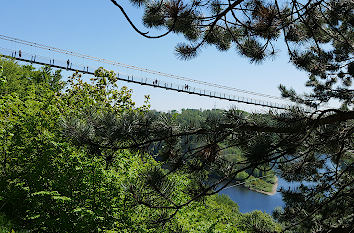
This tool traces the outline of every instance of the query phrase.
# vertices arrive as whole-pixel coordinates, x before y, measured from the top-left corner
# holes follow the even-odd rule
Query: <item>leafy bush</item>
[[[269,215],[264,213],[260,211],[252,211],[254,212],[247,213],[241,216],[240,218],[240,222],[239,229],[244,230],[250,232],[254,232],[265,233],[276,232],[281,230],[280,225],[274,222],[274,221]]]

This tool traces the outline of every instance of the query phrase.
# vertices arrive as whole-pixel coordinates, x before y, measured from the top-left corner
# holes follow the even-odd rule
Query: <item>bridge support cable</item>
[[[76,57],[88,60],[107,64],[121,67],[132,70],[143,72],[149,74],[156,75],[167,78],[170,78],[182,81],[215,88],[221,89],[229,91],[234,91],[240,93],[261,97],[285,101],[283,98],[262,93],[255,92],[241,89],[213,83],[197,80],[176,75],[161,72],[149,69],[126,64],[106,59],[104,59],[75,52],[50,46],[43,44],[28,41],[0,34],[0,40],[4,40],[24,45],[46,50],[53,52],[59,53]]]
[[[271,108],[273,109],[286,110],[291,107],[288,105],[275,103],[270,101],[258,100],[251,98],[247,98],[230,94],[192,87],[188,85],[184,85],[166,82],[165,80],[160,80],[155,78],[145,77],[139,77],[119,72],[117,74],[117,79],[120,81],[153,87],[168,90],[180,92],[195,95],[224,100],[258,106]],[[33,64],[48,66],[55,68],[71,71],[77,72],[85,74],[94,75],[95,70],[99,67],[94,67],[83,64],[78,64],[66,61],[66,62],[58,59],[46,57],[41,55],[33,54],[23,51],[19,54],[20,49],[17,51],[5,48],[0,48],[0,55],[5,58],[12,59]]]

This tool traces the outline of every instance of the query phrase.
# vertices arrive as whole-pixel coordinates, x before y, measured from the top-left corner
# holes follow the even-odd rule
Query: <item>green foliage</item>
[[[187,174],[195,174],[193,179],[199,181],[217,172],[223,181],[245,176],[245,172],[258,178],[272,166],[276,166],[282,177],[289,181],[305,181],[313,185],[303,185],[294,190],[283,190],[284,199],[287,205],[279,216],[287,230],[292,229],[296,232],[350,232],[354,224],[352,199],[353,187],[353,148],[354,92],[352,88],[353,70],[354,38],[353,34],[354,2],[345,0],[291,1],[261,0],[221,1],[193,1],[185,0],[175,1],[163,0],[158,2],[146,0],[142,6],[145,11],[143,20],[150,27],[168,30],[157,37],[165,36],[171,32],[183,34],[189,43],[179,43],[176,48],[177,54],[184,59],[194,58],[206,45],[212,45],[223,51],[235,47],[237,52],[251,61],[258,63],[275,56],[281,40],[288,53],[290,61],[294,66],[308,74],[306,85],[310,91],[299,95],[294,89],[279,85],[283,97],[295,103],[307,106],[310,110],[295,107],[283,112],[275,112],[271,111],[267,114],[244,114],[231,110],[218,119],[208,117],[199,127],[185,126],[186,131],[174,126],[159,133],[169,140],[163,151],[165,162],[175,169],[184,169]],[[222,146],[234,145],[241,151],[245,161],[228,157],[226,162],[220,151]],[[177,141],[184,133],[186,141],[192,138],[195,144],[179,153],[181,145]],[[207,194],[214,186],[207,188],[200,184],[198,190],[193,190],[202,196]],[[267,190],[263,181],[255,180],[251,183]],[[167,141],[158,138],[148,140],[156,142]],[[150,10],[151,4],[156,4],[158,9]],[[144,33],[133,28],[142,35],[149,38],[148,33]],[[338,104],[335,108],[328,107],[328,103]],[[157,129],[152,126],[144,128],[153,131]]]
[[[141,174],[137,183],[132,183],[130,190],[138,203],[160,211],[155,222],[165,222],[171,219],[179,210],[196,201],[204,201],[205,197],[212,194],[221,183],[231,183],[237,178],[247,179],[246,173],[257,178],[264,176],[268,171],[272,178],[268,180],[273,185],[275,176],[269,170],[275,165],[284,178],[290,181],[307,181],[317,184],[300,190],[282,191],[288,204],[293,207],[284,209],[284,220],[280,218],[289,227],[306,221],[307,226],[302,226],[298,229],[311,229],[312,215],[324,206],[329,207],[330,193],[336,196],[337,190],[349,194],[352,186],[350,180],[352,163],[342,164],[342,160],[351,156],[351,135],[353,112],[345,110],[324,110],[309,116],[302,109],[294,108],[287,112],[281,113],[271,112],[267,115],[261,114],[247,114],[236,110],[232,110],[219,114],[212,111],[200,122],[191,114],[188,121],[177,122],[179,115],[175,112],[168,114],[147,113],[143,115],[135,114],[123,114],[118,119],[113,115],[106,114],[96,117],[87,117],[84,125],[90,129],[88,134],[84,134],[81,126],[73,124],[66,126],[67,135],[73,139],[77,138],[81,139],[82,147],[93,148],[97,156],[108,150],[128,148],[141,152],[150,152],[160,160],[168,171],[158,167]],[[321,225],[327,222],[335,229],[349,225],[352,218],[347,216],[334,215],[336,216],[324,215]],[[222,151],[229,147],[237,147],[241,152],[241,161],[225,159]],[[250,180],[247,185],[269,192],[271,186],[258,179]],[[183,198],[173,192],[177,191],[174,181],[177,174],[189,182],[181,182],[178,190],[182,193]],[[347,196],[339,196],[340,202],[346,204],[348,214],[351,210]],[[291,217],[295,208],[300,214]],[[326,165],[326,161],[336,164],[331,167]],[[321,169],[332,172],[322,174]],[[333,174],[341,175],[339,180]],[[336,166],[344,169],[333,170]],[[349,223],[344,224],[344,219],[348,219]],[[335,224],[337,218],[341,225]],[[317,190],[321,190],[321,194],[316,194]],[[242,180],[235,180],[240,185]],[[210,225],[212,230],[217,225]],[[330,185],[334,182],[340,182],[335,185]],[[140,188],[143,184],[147,189]]]
[[[84,82],[78,74],[74,74],[65,85],[61,81],[59,72],[46,67],[38,70],[30,66],[21,66],[9,60],[0,60],[8,85],[0,87],[0,183],[0,232],[26,232],[21,229],[27,229],[32,232],[219,232],[251,232],[250,227],[245,226],[236,204],[224,196],[214,196],[196,199],[179,212],[174,209],[154,208],[163,205],[168,205],[172,202],[183,203],[189,200],[190,194],[184,191],[189,187],[191,192],[200,185],[191,175],[181,171],[170,174],[164,163],[158,161],[141,149],[129,149],[117,148],[135,142],[129,135],[142,132],[131,123],[132,119],[150,120],[147,116],[154,116],[154,112],[148,112],[148,104],[137,108],[131,98],[131,91],[124,87],[120,89],[116,86],[114,73],[99,69],[91,83]],[[270,216],[257,215],[254,222],[269,223],[270,228],[276,231],[279,226],[273,222],[267,222]],[[177,113],[172,118],[162,117],[162,123],[156,126],[162,127],[179,117]],[[115,143],[97,146],[98,143],[114,140]],[[107,126],[103,129],[92,127],[93,123]],[[124,128],[114,128],[122,124]],[[203,200],[204,204],[197,201]],[[195,124],[202,122],[198,120]],[[120,139],[118,132],[122,135]]]
[[[271,193],[273,189],[273,184],[271,183],[269,183],[262,179],[258,179],[252,176],[250,176],[249,179],[246,180],[245,186],[253,190],[256,190]]]
[[[251,232],[265,232],[263,233],[270,232],[276,232],[281,230],[279,224],[275,223],[272,218],[268,215],[260,211],[252,211],[254,212],[244,214],[241,218],[240,221],[240,228],[241,230],[245,230]]]
[[[106,160],[101,157],[92,157],[84,150],[77,148],[63,137],[59,125],[62,117],[80,116],[80,112],[92,107],[102,111],[107,110],[121,112],[125,109],[132,112],[134,104],[130,99],[129,91],[124,87],[121,91],[107,90],[101,79],[95,80],[97,84],[90,85],[79,79],[75,82],[71,79],[69,88],[64,92],[59,92],[59,72],[52,73],[48,67],[39,72],[28,66],[23,67],[11,62],[2,60],[9,85],[1,89],[2,95],[0,101],[0,129],[1,151],[0,202],[1,210],[11,219],[18,223],[18,227],[24,227],[40,232],[69,232],[101,231],[105,229],[131,229],[137,226],[131,224],[134,210],[132,206],[132,201],[127,200],[127,192],[123,187],[139,158],[123,150],[114,155],[121,162],[110,170],[106,170]],[[57,87],[53,80],[57,80]]]
[[[202,127],[209,121],[210,122],[215,120],[222,119],[226,113],[226,111],[218,109],[208,110],[186,109],[182,109],[180,113],[173,112],[173,116],[180,127],[185,128],[191,127],[195,128]],[[276,176],[273,171],[269,171],[269,167],[264,167],[268,170],[263,171],[258,168],[251,169],[241,172],[236,175],[236,180],[246,180],[242,184],[246,187],[256,191],[269,192],[273,192],[273,187],[276,182]],[[245,154],[239,147],[229,147],[227,143],[221,143],[221,148],[226,148],[219,151],[220,155],[228,161],[235,163],[241,162],[246,159]],[[198,147],[202,145],[202,141],[198,141],[197,137],[191,137],[183,138],[181,145],[182,150],[186,151],[189,148]],[[260,157],[263,155],[262,150],[263,147],[261,143],[254,143],[259,147],[260,153],[259,151]],[[264,117],[264,118],[255,120],[262,121],[270,121]],[[253,157],[256,152],[252,152]],[[243,112],[244,115],[249,113]],[[155,114],[165,114],[163,113],[157,113]],[[218,176],[218,173],[214,174]],[[269,141],[264,143],[269,143]]]
[[[22,230],[16,230],[15,232],[14,228],[16,228],[14,224],[10,221],[9,221],[5,215],[0,213],[0,233],[27,233],[30,231]]]
[[[13,62],[5,59],[0,59],[0,65],[2,68],[0,72],[0,75],[3,81],[6,80],[6,85],[0,85],[0,94],[3,96],[7,94],[16,93],[22,97],[28,93],[27,89],[35,85],[39,85],[38,89],[31,90],[39,94],[39,93],[44,92],[44,88],[48,89],[52,91],[56,92],[63,88],[64,82],[60,81],[61,75],[59,69],[53,73],[49,67],[44,67],[38,70],[35,70],[34,67],[28,65],[20,66]]]
[[[262,211],[255,211],[245,214],[240,213],[238,209],[238,205],[232,201],[225,195],[215,195],[208,198],[203,204],[197,203],[181,211],[177,216],[177,222],[181,224],[186,232],[227,232],[231,233],[252,232],[279,232],[281,229],[279,224],[275,223],[269,215],[261,212]]]

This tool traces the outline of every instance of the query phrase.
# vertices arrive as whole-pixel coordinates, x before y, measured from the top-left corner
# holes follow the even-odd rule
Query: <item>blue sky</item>
[[[259,65],[252,64],[245,58],[238,55],[234,47],[227,52],[220,52],[212,47],[206,47],[195,59],[188,61],[180,61],[174,53],[175,44],[185,41],[182,36],[170,35],[161,39],[147,39],[137,34],[130,26],[118,9],[108,0],[97,1],[89,0],[65,0],[59,1],[37,0],[33,1],[13,0],[2,1],[0,12],[0,33],[10,36],[26,40],[45,44],[98,57],[106,58],[128,64],[142,67],[204,81],[216,83],[247,90],[279,96],[278,85],[281,83],[293,88],[302,93],[305,89],[306,73],[298,71],[289,62],[283,46],[279,46],[280,50],[279,55],[273,60],[269,60]],[[188,108],[222,108],[227,109],[233,106],[250,111],[260,110],[254,107],[201,97],[130,84],[121,83],[133,89],[133,97],[137,104],[142,104],[144,95],[150,94],[152,109],[165,110]],[[128,13],[136,24],[141,28],[141,11],[129,6],[128,2],[122,1]],[[0,47],[15,46],[12,48],[21,48],[19,46],[0,41]]]

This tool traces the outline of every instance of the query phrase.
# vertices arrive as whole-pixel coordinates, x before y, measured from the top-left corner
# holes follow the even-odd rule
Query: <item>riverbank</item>
[[[224,189],[219,193],[223,194],[228,195],[233,201],[239,205],[239,208],[242,213],[246,213],[255,210],[260,210],[267,213],[271,214],[275,208],[281,206],[283,208],[284,204],[281,193],[276,190],[283,186],[284,182],[281,177],[278,177],[278,185],[274,182],[269,190],[273,192],[263,193],[251,190],[243,185],[233,187]]]
[[[272,187],[272,191],[271,192],[267,192],[265,191],[259,190],[249,187],[248,188],[253,191],[261,193],[267,195],[272,195],[276,194],[276,192],[278,185],[278,179],[276,176],[276,181],[273,185]]]

